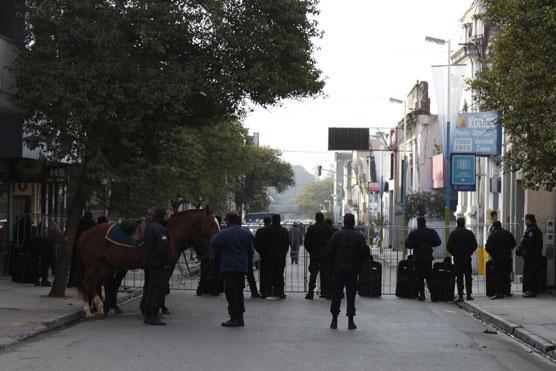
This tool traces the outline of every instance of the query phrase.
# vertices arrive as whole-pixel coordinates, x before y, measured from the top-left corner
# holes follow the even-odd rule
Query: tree
[[[472,83],[483,110],[494,110],[499,112],[503,126],[511,144],[506,155],[506,163],[510,164],[514,170],[521,170],[526,187],[537,189],[543,186],[551,190],[556,184],[556,169],[554,161],[556,154],[556,132],[553,128],[556,117],[556,76],[554,72],[554,57],[556,53],[556,3],[549,0],[481,0],[486,10],[485,17],[488,24],[496,30],[484,68]]]
[[[427,215],[431,218],[441,218],[444,214],[444,196],[442,192],[416,192],[407,195],[407,207],[406,214],[409,219]]]
[[[285,98],[305,97],[318,94],[324,86],[312,55],[313,47],[311,38],[320,36],[315,20],[317,2],[286,0],[269,2],[257,0],[215,2],[208,0],[163,2],[155,0],[30,0],[25,2],[26,42],[11,70],[17,83],[13,101],[23,115],[26,141],[33,148],[41,148],[49,161],[68,161],[72,163],[70,205],[65,241],[50,296],[63,296],[72,245],[79,217],[96,184],[101,180],[117,183],[132,165],[161,171],[165,161],[162,149],[178,128],[212,126],[227,117],[236,117],[243,112],[247,99],[256,104],[271,105]],[[162,173],[156,172],[143,175],[153,177]]]
[[[310,218],[314,217],[315,213],[324,209],[327,201],[330,203],[333,192],[333,183],[332,179],[323,180],[311,183],[303,187],[300,194],[297,199],[299,209],[299,213],[303,216]]]
[[[244,160],[241,165],[242,171],[231,178],[229,184],[237,210],[240,212],[243,210],[248,211],[262,211],[267,209],[270,203],[268,196],[268,188],[273,187],[279,192],[282,192],[295,183],[293,170],[290,164],[284,161],[280,158],[281,152],[267,147],[261,147],[250,144],[244,147],[241,156]]]

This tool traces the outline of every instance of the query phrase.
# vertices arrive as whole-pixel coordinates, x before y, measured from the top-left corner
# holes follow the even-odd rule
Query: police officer
[[[308,288],[308,292],[305,298],[313,301],[317,275],[320,271],[320,297],[330,299],[330,269],[329,262],[326,255],[326,248],[329,240],[334,231],[331,226],[324,222],[324,214],[318,211],[315,216],[316,223],[308,227],[305,237],[305,247],[310,257],[310,263],[308,268],[310,275]]]
[[[243,291],[245,284],[245,275],[248,270],[248,266],[252,264],[253,248],[253,238],[251,232],[245,229],[240,226],[241,219],[236,213],[228,213],[225,219],[228,227],[222,230],[212,238],[211,244],[216,254],[220,260],[220,267],[224,280],[225,293],[228,304],[228,312],[230,316],[229,320],[220,324],[224,327],[244,327],[244,322],[243,312],[245,312]]]
[[[527,214],[524,219],[526,226],[525,232],[521,240],[518,255],[522,256],[524,260],[523,277],[523,297],[529,298],[537,296],[540,282],[539,281],[539,271],[538,267],[540,258],[542,254],[543,244],[543,237],[541,232],[537,225],[535,215],[531,214]]]
[[[492,300],[501,299],[507,296],[511,295],[511,283],[510,276],[512,268],[512,250],[516,245],[516,241],[513,235],[508,231],[503,229],[501,224],[499,221],[495,221],[492,226],[491,231],[486,244],[486,251],[489,253],[493,260],[495,285],[496,294],[491,298]]]
[[[151,325],[166,325],[157,316],[159,308],[163,305],[165,297],[169,290],[169,279],[171,275],[173,266],[172,261],[171,241],[165,226],[166,210],[160,207],[155,209],[153,218],[147,222],[144,234],[144,242],[145,252],[149,273],[149,283],[147,301],[147,308],[146,317],[144,323]]]
[[[264,228],[260,237],[262,265],[263,269],[261,287],[261,297],[272,295],[284,300],[286,297],[284,290],[284,272],[286,261],[286,256],[289,249],[289,243],[288,230],[280,224],[281,219],[279,214],[272,215],[272,223],[268,226]]]
[[[469,230],[465,227],[465,218],[458,218],[456,222],[457,226],[455,230],[451,232],[448,240],[447,247],[448,252],[454,257],[454,270],[457,282],[458,296],[457,302],[463,302],[464,277],[465,279],[465,289],[467,296],[467,300],[473,300],[472,293],[472,276],[471,257],[476,250],[478,246],[476,238],[473,232]]]
[[[432,274],[432,263],[434,259],[433,254],[433,248],[439,246],[441,242],[439,235],[435,230],[427,227],[425,218],[421,216],[417,218],[417,228],[409,233],[405,243],[406,248],[413,251],[413,257],[415,264],[418,296],[418,300],[425,301],[425,294],[424,281],[427,280],[427,285],[430,289],[430,278]]]
[[[329,240],[327,247],[327,254],[332,270],[332,278],[331,282],[332,290],[332,298],[330,310],[332,316],[331,329],[337,329],[337,318],[340,312],[341,298],[345,286],[346,293],[348,324],[348,329],[352,330],[357,329],[353,319],[356,313],[355,304],[355,298],[357,290],[357,275],[363,263],[370,258],[370,250],[366,243],[364,235],[354,229],[355,222],[355,218],[353,214],[347,213],[344,217],[344,227],[340,230],[334,233]]]

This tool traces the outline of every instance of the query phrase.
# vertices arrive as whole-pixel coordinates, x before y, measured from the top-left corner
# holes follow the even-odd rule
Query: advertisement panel
[[[498,114],[495,112],[475,112],[473,113],[460,113],[457,119],[452,140],[451,153],[465,153],[474,154],[478,156],[497,156],[501,154],[501,145],[502,131],[498,119]]]
[[[461,192],[471,192],[476,190],[476,164],[474,155],[462,154],[453,154],[451,158],[452,178],[451,176],[452,191]]]

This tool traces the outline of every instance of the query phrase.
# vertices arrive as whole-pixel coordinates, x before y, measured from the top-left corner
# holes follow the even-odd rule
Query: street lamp
[[[448,52],[447,75],[447,95],[446,128],[446,138],[444,151],[446,172],[445,177],[445,241],[447,241],[449,236],[450,208],[451,188],[450,175],[451,177],[450,150],[450,119],[451,121],[450,92],[451,66],[451,39],[447,40],[426,36],[425,41],[441,45],[447,45]]]
[[[407,107],[406,100],[402,100],[390,97],[388,102],[395,104],[403,104],[404,108],[404,122],[403,126],[404,128],[403,149],[402,172],[401,176],[402,202],[403,226],[407,227],[408,223],[406,211],[407,209],[407,159],[406,153],[407,151]],[[403,255],[405,259],[406,253],[405,242],[403,245]],[[405,241],[406,232],[404,232],[404,239]]]

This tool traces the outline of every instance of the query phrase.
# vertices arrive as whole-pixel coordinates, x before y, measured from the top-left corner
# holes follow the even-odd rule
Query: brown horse
[[[118,245],[109,241],[105,237],[110,224],[100,224],[93,227],[81,235],[78,245],[81,254],[83,266],[81,275],[77,281],[78,287],[83,293],[84,312],[86,317],[91,317],[91,309],[89,303],[90,297],[97,308],[97,313],[104,314],[104,304],[99,295],[98,289],[101,283],[111,278],[116,270],[145,269],[145,275],[141,308],[143,312],[147,295],[148,285],[148,266],[143,245],[134,248]],[[211,209],[208,206],[204,209],[187,210],[173,214],[168,220],[167,227],[171,239],[174,262],[176,262],[183,250],[187,249],[187,242],[196,241],[202,243],[201,260],[212,260],[212,250],[210,246],[210,238],[219,231],[219,225]]]

